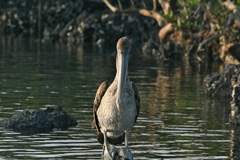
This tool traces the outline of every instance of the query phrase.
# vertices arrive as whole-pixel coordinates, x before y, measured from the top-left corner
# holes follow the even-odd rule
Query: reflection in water
[[[16,110],[21,110],[27,108],[40,108],[50,106],[61,106],[78,119],[78,126],[65,131],[57,131],[47,134],[40,134],[28,136],[4,130],[0,127],[0,157],[8,159],[49,159],[53,158],[62,159],[100,159],[102,147],[96,142],[95,130],[91,128],[90,124],[92,119],[92,103],[98,84],[103,80],[108,79],[112,79],[115,72],[114,56],[111,52],[101,53],[101,54],[88,48],[79,48],[70,51],[65,45],[48,43],[39,45],[31,40],[13,40],[6,38],[0,38],[0,120],[9,117]],[[138,57],[132,57],[130,60],[130,78],[137,84],[141,98],[141,111],[137,124],[133,130],[130,139],[130,145],[136,159],[158,159],[162,158],[167,159],[228,159],[230,147],[229,130],[228,132],[227,104],[208,101],[204,95],[201,84],[203,75],[192,72],[191,69],[177,66],[169,67],[158,65],[151,61],[144,61]]]
[[[230,146],[230,156],[231,160],[236,160],[240,159],[240,128],[239,123],[237,127],[237,125],[232,126],[231,130],[230,131],[230,137],[231,141]]]

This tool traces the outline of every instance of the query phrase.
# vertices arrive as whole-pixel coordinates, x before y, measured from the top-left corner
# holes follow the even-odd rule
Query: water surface
[[[0,158],[5,159],[26,159],[30,160],[43,159],[90,159],[95,160],[101,158],[101,147],[96,140],[95,134],[95,130],[91,128],[92,112],[92,103],[98,85],[104,80],[113,78],[115,71],[114,56],[114,52],[108,51],[102,53],[96,49],[88,49],[81,47],[75,49],[71,49],[61,44],[56,44],[48,43],[39,45],[35,40],[12,40],[8,38],[2,38],[0,41],[0,120],[10,117],[16,110],[44,108],[50,106],[61,106],[78,120],[78,125],[65,131],[56,131],[46,134],[24,135],[0,128]],[[137,84],[141,98],[141,109],[137,124],[132,131],[130,138],[130,146],[134,154],[135,159],[139,160],[144,159],[197,159],[227,159],[230,151],[230,141],[227,116],[228,112],[226,104],[208,100],[203,92],[202,81],[204,74],[196,73],[185,65],[159,64],[152,60],[143,60],[138,56],[131,57],[129,74],[131,79]]]

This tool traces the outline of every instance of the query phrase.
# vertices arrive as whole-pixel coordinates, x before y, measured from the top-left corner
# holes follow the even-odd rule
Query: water
[[[101,51],[90,49],[84,49],[81,47],[71,50],[67,47],[63,45],[47,43],[40,45],[32,40],[14,40],[2,38],[0,42],[0,120],[7,118],[17,110],[44,108],[48,106],[61,106],[78,120],[78,125],[65,131],[56,131],[46,134],[24,135],[0,128],[0,159],[26,159],[30,160],[43,159],[91,159],[93,160],[100,159],[102,150],[95,137],[95,130],[91,128],[92,112],[92,104],[98,84],[104,80],[113,78],[114,72],[114,54],[111,52],[98,53]],[[196,73],[185,65],[180,66],[171,64],[169,65],[161,65],[152,60],[143,60],[137,56],[131,57],[129,74],[131,79],[135,81],[140,93],[141,99],[141,107],[139,119],[130,136],[130,146],[134,154],[135,159],[139,160],[144,159],[187,159],[227,159],[230,154],[230,134],[227,115],[228,113],[227,104],[208,100],[203,92],[202,81],[204,74]]]

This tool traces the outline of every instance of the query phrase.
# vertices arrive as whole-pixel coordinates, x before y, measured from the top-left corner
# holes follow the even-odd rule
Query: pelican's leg
[[[128,146],[128,132],[129,131],[125,130],[125,143],[124,141],[125,145],[124,156],[123,155],[124,159],[133,160],[133,153],[132,155],[131,151]]]
[[[125,142],[125,147],[128,148],[128,132],[129,131],[125,130],[125,140],[124,144]]]
[[[104,147],[107,148],[107,139],[106,132],[105,130],[103,134],[104,136]]]
[[[107,139],[107,131],[104,131],[103,136],[104,134],[104,155],[108,157],[109,156],[111,156],[109,151]]]
[[[104,138],[103,149],[103,160],[112,160],[112,158],[109,152],[108,148],[107,139],[107,135],[105,134],[107,134],[105,130],[103,133]]]
[[[107,131],[106,131],[102,134],[104,135],[103,154],[104,154],[103,156],[103,160],[111,160],[115,159],[114,156],[115,158],[116,151],[115,147],[113,145],[109,144],[108,145],[107,136]]]

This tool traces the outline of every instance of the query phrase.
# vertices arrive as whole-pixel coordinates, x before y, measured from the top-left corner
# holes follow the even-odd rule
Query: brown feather
[[[99,124],[97,115],[97,111],[100,105],[102,98],[104,95],[106,91],[109,86],[109,85],[106,80],[100,84],[96,93],[96,94],[93,106],[93,118],[92,127],[95,128],[96,128],[97,134],[97,139],[99,142],[99,143],[103,144],[104,138],[100,128],[101,128]],[[134,94],[136,102],[137,114],[135,120],[136,121],[139,114],[140,104],[140,99],[136,85],[132,82],[132,86],[134,91]],[[125,134],[124,134],[119,137],[115,138],[107,138],[108,142],[115,145],[120,144],[124,141],[124,138]]]
[[[100,105],[102,98],[104,95],[106,91],[109,86],[110,85],[106,82],[108,81],[103,81],[105,82],[102,82],[99,86],[97,91],[96,94],[93,105],[93,116],[92,127],[95,128],[96,128],[97,134],[97,139],[99,142],[99,143],[103,144],[104,140],[104,137],[102,132],[101,131],[97,115],[97,111]],[[115,145],[117,144],[121,144],[124,140],[125,133],[121,136],[116,138],[107,138],[108,142]]]
[[[105,93],[108,87],[107,81],[105,81],[101,83],[98,88],[96,94],[93,105],[93,116],[92,127],[95,128],[96,128],[97,134],[97,138],[100,143],[103,143],[103,134],[101,132],[99,124],[97,115],[97,111],[101,102],[101,100]]]

